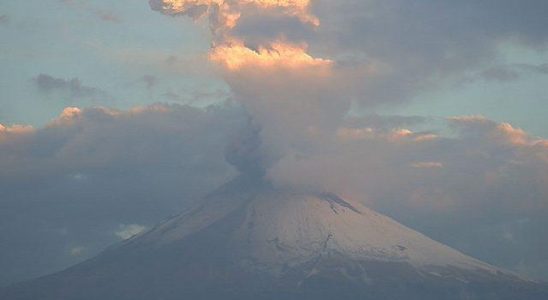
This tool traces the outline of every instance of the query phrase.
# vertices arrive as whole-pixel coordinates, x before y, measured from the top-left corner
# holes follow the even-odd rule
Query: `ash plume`
[[[263,143],[260,134],[261,128],[250,120],[247,125],[238,134],[233,137],[226,147],[224,152],[225,160],[237,169],[242,176],[259,179],[265,176],[268,165],[268,159],[262,148]]]
[[[296,57],[299,61],[308,60],[313,63],[320,63],[324,60],[315,60],[306,53],[307,44],[295,44],[284,41],[285,32],[278,32],[280,36],[253,46],[248,46],[253,41],[238,36],[235,31],[240,21],[248,15],[266,14],[275,15],[282,18],[296,19],[305,26],[316,27],[320,24],[318,18],[311,14],[309,10],[311,5],[310,0],[287,0],[283,1],[269,0],[148,0],[151,8],[164,14],[172,16],[187,16],[196,21],[207,19],[212,35],[212,45],[211,60],[218,62],[231,69],[236,65],[244,65],[246,60],[253,64],[260,62],[279,62],[280,57],[294,60]]]

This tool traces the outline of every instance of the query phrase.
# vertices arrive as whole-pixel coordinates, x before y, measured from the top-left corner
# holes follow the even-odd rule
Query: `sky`
[[[280,1],[258,0],[32,0],[0,2],[0,241],[0,286],[59,270],[97,254],[111,244],[126,239],[187,208],[209,192],[239,174],[262,176],[277,185],[303,185],[355,198],[405,224],[470,255],[529,277],[548,280],[548,129],[548,19],[544,17],[548,4],[545,0],[412,0],[296,0]]]

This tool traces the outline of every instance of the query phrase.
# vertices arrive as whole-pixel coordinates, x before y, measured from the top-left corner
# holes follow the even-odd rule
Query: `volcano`
[[[280,299],[437,299],[548,299],[548,290],[545,285],[525,279],[460,253],[360,204],[329,193],[293,188],[277,188],[260,180],[238,178],[209,195],[194,208],[118,245],[113,246],[94,258],[58,273],[12,286],[0,292],[0,299],[110,300],[233,299],[245,300]]]

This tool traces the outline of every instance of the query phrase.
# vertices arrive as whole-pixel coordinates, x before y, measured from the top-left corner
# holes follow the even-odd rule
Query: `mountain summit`
[[[319,193],[296,189],[277,189],[263,182],[259,183],[239,178],[216,191],[194,208],[159,225],[148,232],[108,249],[97,257],[56,274],[13,286],[0,292],[1,299],[60,299],[71,300],[204,299],[213,300],[237,299],[241,300],[282,299],[318,300],[329,299],[548,299],[548,291],[544,285],[526,280],[465,255],[400,224],[392,219],[359,204],[328,193]]]

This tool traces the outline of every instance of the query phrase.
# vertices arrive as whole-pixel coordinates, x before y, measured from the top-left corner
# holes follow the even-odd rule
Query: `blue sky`
[[[208,32],[204,29],[193,25],[191,20],[168,18],[152,13],[146,1],[123,0],[119,1],[81,1],[35,0],[22,4],[8,1],[0,3],[0,10],[7,19],[0,27],[4,42],[0,50],[2,69],[0,74],[1,96],[0,122],[4,124],[20,123],[41,126],[55,117],[67,106],[83,107],[96,105],[123,108],[157,102],[178,101],[183,102],[192,100],[184,97],[184,93],[214,93],[225,88],[222,83],[201,70],[185,65],[190,61],[194,61],[209,48]],[[56,78],[67,80],[77,78],[82,85],[104,91],[106,95],[82,99],[72,99],[67,95],[56,93],[44,94],[37,90],[31,80],[40,74],[46,74]],[[151,76],[153,87],[147,88],[147,83],[143,81],[144,76]],[[181,99],[170,99],[165,93],[182,94]],[[177,65],[172,67],[168,61],[171,56]],[[109,16],[107,20],[102,20],[102,14]]]

